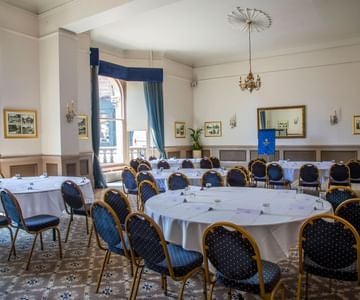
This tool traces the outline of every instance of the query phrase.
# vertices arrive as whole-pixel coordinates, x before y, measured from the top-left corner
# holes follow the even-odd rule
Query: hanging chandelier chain
[[[251,52],[251,21],[248,21],[248,28],[249,34],[248,39],[249,37],[249,60],[250,72],[252,72],[252,68],[251,59],[252,59]]]

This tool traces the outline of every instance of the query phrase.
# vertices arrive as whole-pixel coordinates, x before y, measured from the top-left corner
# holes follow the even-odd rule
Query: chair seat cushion
[[[180,246],[173,244],[168,243],[168,250],[171,262],[174,272],[177,277],[183,276],[195,268],[202,266],[203,260],[203,256],[201,253],[194,251],[186,250]],[[169,275],[168,264],[167,266],[166,258],[164,260],[156,264],[146,261],[145,262],[146,267],[156,272],[163,274]]]
[[[262,177],[253,176],[255,177],[252,178],[256,181],[266,181],[267,179],[267,177],[266,176]]]
[[[320,186],[320,182],[318,181],[304,181],[300,180],[299,182],[299,186],[312,187],[318,187]]]
[[[9,225],[9,221],[7,217],[2,215],[0,215],[0,226],[7,226]]]
[[[288,180],[284,179],[282,180],[269,180],[268,184],[269,183],[271,185],[288,185],[291,183]]]
[[[350,181],[352,183],[360,183],[360,178],[351,178]]]
[[[339,269],[331,269],[325,268],[320,265],[316,263],[306,256],[304,258],[304,270],[309,273],[319,276],[347,281],[356,281],[357,279],[356,265],[356,261],[351,265],[347,267]]]
[[[217,281],[227,287],[239,290],[253,293],[258,294],[260,293],[259,280],[258,272],[251,277],[247,279],[239,280],[230,279],[225,277],[219,272],[216,273]],[[265,288],[265,292],[268,293],[272,291],[281,278],[281,272],[280,268],[277,264],[262,260],[263,271],[263,275]]]
[[[90,211],[92,203],[87,203],[86,202],[85,207],[86,208],[82,207],[78,209],[73,209],[73,213],[76,215],[83,215],[81,216],[89,215],[90,213]]]
[[[37,215],[24,219],[24,221],[25,225],[29,231],[37,231],[48,228],[49,227],[53,227],[58,225],[60,221],[58,217],[51,215]]]
[[[350,185],[350,181],[348,180],[340,181],[332,179],[329,181],[329,185],[337,185],[344,186],[348,186]]]

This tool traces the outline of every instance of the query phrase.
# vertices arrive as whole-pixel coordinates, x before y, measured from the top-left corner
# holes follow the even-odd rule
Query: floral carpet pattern
[[[56,299],[61,300],[84,299],[127,299],[130,290],[132,279],[129,274],[128,261],[123,257],[113,254],[108,265],[106,266],[99,293],[95,293],[96,286],[105,252],[99,249],[94,238],[90,247],[87,247],[88,236],[86,234],[84,217],[75,217],[68,243],[63,243],[63,259],[59,260],[58,244],[52,240],[52,232],[50,231],[44,234],[44,252],[40,248],[40,241],[36,245],[30,267],[27,272],[25,268],[32,241],[33,236],[23,232],[19,233],[16,246],[17,256],[8,262],[7,258],[10,247],[9,233],[7,229],[0,229],[0,299],[38,300]],[[330,290],[329,280],[311,275],[309,282],[309,299],[360,299],[360,286],[351,282],[332,281]],[[161,288],[159,275],[149,270],[145,270],[140,285],[137,299],[177,299],[179,285],[168,278],[168,296],[165,296]],[[286,291],[286,299],[295,299],[297,276],[297,251],[293,248],[289,258],[279,262],[281,269]],[[198,275],[188,280],[185,290],[184,299],[204,299],[202,275]],[[213,299],[227,299],[227,290],[216,286]],[[246,294],[241,296],[238,292],[233,291],[232,299],[259,299],[255,296]],[[63,241],[64,240],[68,218],[64,214],[60,226]]]

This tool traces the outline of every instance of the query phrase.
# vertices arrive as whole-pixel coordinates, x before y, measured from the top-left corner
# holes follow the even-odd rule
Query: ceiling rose
[[[268,14],[261,10],[257,9],[243,8],[237,7],[236,10],[231,12],[228,16],[228,22],[233,26],[240,29],[242,31],[249,31],[249,26],[247,25],[251,22],[250,30],[259,32],[265,30],[271,26],[272,22],[271,18]]]

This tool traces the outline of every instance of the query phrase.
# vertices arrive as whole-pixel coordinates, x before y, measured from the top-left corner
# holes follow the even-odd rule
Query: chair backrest
[[[313,164],[305,164],[301,166],[299,173],[299,180],[301,180],[305,182],[315,182],[319,180],[319,171],[317,167]]]
[[[360,235],[360,198],[351,198],[353,199],[346,200],[339,205],[336,209],[335,214],[340,217],[346,220],[355,227],[355,228]]]
[[[155,183],[151,181],[145,180],[143,180],[139,185],[139,195],[141,203],[140,209],[143,210],[144,208],[144,206],[147,200],[152,197],[159,194],[159,191]]]
[[[221,174],[214,170],[207,170],[202,176],[202,185],[204,188],[207,184],[211,184],[212,187],[219,187],[223,186],[223,180]]]
[[[151,181],[152,182],[156,184],[156,182],[154,176],[148,171],[141,171],[136,174],[136,180],[138,188],[140,184],[140,183],[145,180]]]
[[[282,180],[283,178],[283,171],[282,166],[277,163],[271,163],[267,165],[266,172],[267,175],[269,180],[276,181]]]
[[[137,172],[145,171],[149,171],[151,170],[151,166],[150,168],[149,165],[145,163],[140,163],[137,169]]]
[[[228,170],[227,177],[227,184],[230,186],[247,186],[248,184],[248,177],[246,172],[242,169],[235,167]]]
[[[215,168],[220,168],[221,166],[220,167],[220,162],[219,158],[212,156],[209,158],[212,164],[212,167]]]
[[[332,204],[334,210],[343,202],[346,200],[357,197],[355,191],[348,187],[344,186],[337,186],[331,188],[327,190],[326,195],[326,200]]]
[[[358,277],[359,275],[359,262],[360,240],[359,236],[355,228],[350,223],[343,219],[333,215],[327,214],[322,214],[310,218],[305,221],[301,227],[299,235],[299,265],[302,269],[304,258],[307,258],[324,268],[331,269],[340,269],[348,267],[357,261],[357,265]]]
[[[253,276],[257,273],[259,274],[259,287],[261,292],[264,296],[265,291],[260,253],[256,243],[249,233],[239,226],[228,222],[219,222],[211,225],[206,229],[203,235],[203,248],[206,274],[208,274],[209,270],[208,262],[227,279],[234,280],[240,280],[247,279]]]
[[[132,213],[127,217],[125,226],[127,234],[129,241],[132,257],[136,256],[140,258],[144,259],[145,263],[151,263],[156,264],[166,260],[170,275],[173,277],[174,275],[171,263],[167,249],[167,244],[164,238],[161,230],[157,224],[148,216],[142,213]]]
[[[350,173],[350,178],[353,179],[360,179],[360,163],[359,161],[351,160],[347,163]]]
[[[266,177],[266,163],[263,163],[265,162],[258,160],[256,160],[252,163],[251,168],[251,173],[254,177],[255,179],[258,178],[262,178]]]
[[[61,188],[62,196],[65,203],[67,205],[72,209],[80,209],[81,207],[85,207],[85,203],[82,192],[81,191],[78,185],[74,182],[70,180],[67,180],[62,183]]]
[[[101,237],[104,242],[108,245],[108,249],[118,247],[119,244],[122,243],[124,252],[126,256],[128,256],[126,243],[122,232],[122,228],[121,223],[111,206],[106,203],[102,201],[97,201],[92,204],[91,209],[91,215],[96,233]]]
[[[134,190],[137,188],[136,175],[136,174],[132,168],[126,167],[125,167],[122,172],[122,180],[124,187],[128,190]]]
[[[126,195],[122,192],[116,189],[111,189],[107,190],[104,196],[104,202],[108,204],[113,210],[116,214],[119,220],[122,225],[125,224],[125,220],[128,214],[131,213],[131,207],[128,199]]]
[[[205,157],[201,159],[200,162],[200,168],[205,169],[212,169],[213,167],[212,163],[210,159],[206,157]]]
[[[334,163],[330,168],[329,174],[330,176],[330,182],[331,180],[340,181],[345,181],[350,180],[350,171],[347,165],[340,163]]]
[[[250,182],[250,170],[245,167],[241,165],[236,165],[232,168],[235,168],[243,170],[243,171],[246,175],[248,182]]]
[[[165,160],[160,160],[157,164],[157,168],[159,169],[161,168],[166,169],[170,169],[170,164]]]
[[[155,156],[149,156],[148,160],[149,158],[149,161],[155,160],[158,158]]]
[[[182,162],[181,167],[184,168],[194,168],[194,165],[192,161],[188,159],[184,159]]]
[[[168,189],[171,190],[177,190],[187,188],[185,187],[189,186],[189,181],[187,177],[187,176],[182,173],[178,172],[174,172],[176,173],[172,173],[168,178]]]
[[[134,170],[136,171],[139,165],[140,164],[139,159],[131,159],[129,163],[130,165],[133,169]]]
[[[2,206],[3,206],[5,213],[8,219],[10,219],[12,222],[17,224],[17,226],[21,227],[25,227],[24,221],[21,208],[19,205],[17,200],[15,196],[10,191],[6,189],[2,189],[0,193]]]

